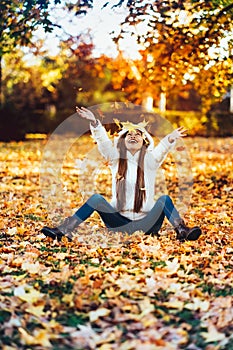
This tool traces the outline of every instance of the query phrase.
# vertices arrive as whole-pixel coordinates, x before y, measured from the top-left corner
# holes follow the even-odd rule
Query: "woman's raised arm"
[[[94,115],[91,111],[84,107],[79,108],[79,107],[76,106],[76,111],[79,115],[81,118],[89,120],[94,127],[98,125],[98,122]]]
[[[76,107],[77,112],[81,118],[89,120],[91,125],[90,130],[92,135],[98,146],[98,148],[103,157],[108,160],[112,160],[117,158],[118,157],[118,153],[112,142],[109,137],[105,128],[101,123],[99,120],[97,120],[93,113],[88,109],[84,107],[78,108],[80,107]]]
[[[168,139],[169,143],[172,143],[178,139],[183,137],[187,136],[187,132],[188,130],[186,129],[182,126],[176,129],[168,135]]]

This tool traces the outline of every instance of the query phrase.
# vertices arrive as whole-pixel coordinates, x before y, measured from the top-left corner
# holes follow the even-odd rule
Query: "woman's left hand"
[[[178,128],[168,135],[168,140],[171,144],[172,143],[178,139],[183,137],[187,136],[187,132],[188,130],[182,126]]]

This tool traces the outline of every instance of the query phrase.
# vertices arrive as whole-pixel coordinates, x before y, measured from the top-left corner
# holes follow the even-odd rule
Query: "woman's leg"
[[[123,225],[123,227],[131,222],[131,220],[123,216],[112,207],[101,194],[94,194],[88,199],[86,203],[79,208],[74,214],[77,218],[80,223],[84,221],[95,211],[99,214],[106,226],[107,227],[112,229],[117,228],[121,228]]]
[[[121,215],[105,200],[103,196],[98,194],[94,194],[77,210],[73,216],[66,218],[62,224],[57,227],[52,228],[47,226],[43,227],[41,231],[47,236],[52,237],[50,238],[61,240],[62,236],[67,235],[68,239],[72,240],[72,231],[90,216],[94,211],[98,212],[107,227],[113,230],[127,231],[130,226],[131,220]]]
[[[173,226],[177,234],[177,239],[181,241],[190,240],[197,240],[202,233],[201,228],[197,226],[190,228],[186,226],[184,222],[181,218],[171,199],[168,195],[162,195],[156,202],[154,206],[145,218],[134,223],[137,230],[142,230],[148,234],[157,234],[161,227],[165,217],[166,217]]]
[[[173,203],[171,199],[168,195],[163,195],[156,201],[153,207],[150,212],[146,215],[146,217],[140,220],[134,221],[134,225],[137,230],[142,230],[146,233],[152,233],[157,234],[160,229],[163,223],[165,217],[168,217],[167,218],[172,225],[175,226],[176,219],[177,220],[181,220],[180,216]]]

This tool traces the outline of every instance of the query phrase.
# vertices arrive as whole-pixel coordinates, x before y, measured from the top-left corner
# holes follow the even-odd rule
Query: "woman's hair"
[[[125,203],[126,182],[127,164],[127,159],[126,154],[127,150],[125,144],[125,138],[128,133],[124,133],[119,139],[117,145],[118,150],[119,148],[119,157],[118,170],[116,178],[116,185],[117,207],[118,212],[124,209]],[[138,162],[137,173],[137,178],[135,186],[134,210],[134,212],[139,212],[142,207],[144,201],[146,196],[145,186],[144,173],[144,159],[146,151],[147,145],[144,139],[143,145],[140,151]]]

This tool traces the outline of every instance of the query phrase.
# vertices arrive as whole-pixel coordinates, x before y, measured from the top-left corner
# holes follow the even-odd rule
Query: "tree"
[[[153,3],[135,0],[129,0],[126,5],[129,11],[122,25],[121,33],[115,40],[120,47],[121,40],[130,35],[134,37],[140,47],[141,58],[133,62],[129,62],[128,75],[122,79],[122,83],[128,79],[137,81],[137,100],[143,91],[157,99],[160,95],[176,89],[178,93],[185,90],[187,91],[194,85],[199,92],[206,109],[210,104],[209,97],[220,98],[225,91],[232,85],[232,68],[233,64],[232,57],[232,34],[233,29],[232,18],[233,4],[230,0],[216,1],[176,1],[172,0],[164,1],[159,0]],[[125,2],[121,1],[116,6],[120,6]],[[225,47],[222,45],[225,40]]]
[[[56,105],[59,113],[58,118],[62,118],[74,112],[74,102],[78,105],[87,105],[85,106],[111,101],[120,98],[119,93],[115,92],[111,84],[111,78],[112,78],[110,65],[111,59],[103,54],[96,58],[93,54],[94,45],[90,35],[81,34],[76,37],[72,37],[61,43],[61,54],[64,59],[64,63],[67,67],[57,87],[57,98]]]
[[[4,57],[3,86],[2,86],[5,99],[4,107],[0,111],[0,139],[7,141],[13,139],[24,139],[25,133],[32,132],[48,132],[55,127],[56,122],[53,117],[51,106],[53,106],[57,98],[57,92],[56,88],[61,78],[63,72],[66,68],[60,56],[56,58],[51,59],[45,56],[40,60],[33,64],[29,63],[25,61],[23,51],[15,48],[11,53],[6,53]]]
[[[13,139],[22,139],[27,132],[50,132],[69,115],[74,113],[75,103],[79,105],[91,105],[114,100],[119,100],[119,96],[114,90],[111,85],[111,72],[108,66],[111,59],[102,55],[99,57],[93,57],[93,50],[94,46],[90,37],[81,35],[77,38],[71,37],[66,41],[61,43],[60,53],[57,56],[49,57],[45,52],[43,57],[38,60],[33,64],[24,60],[24,55],[23,51],[19,49],[15,49],[9,54],[5,54],[4,61],[3,84],[3,91],[5,98],[4,108],[0,110],[0,139],[7,141]]]
[[[24,1],[14,0],[2,0],[0,4],[0,10],[1,14],[0,19],[0,86],[0,103],[2,103],[2,59],[5,54],[10,52],[17,46],[26,46],[32,43],[32,35],[39,25],[43,27],[45,31],[51,31],[57,25],[51,21],[49,17],[50,9],[50,0],[28,0]],[[61,0],[54,0],[55,5],[61,2]]]

